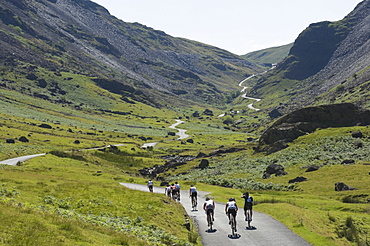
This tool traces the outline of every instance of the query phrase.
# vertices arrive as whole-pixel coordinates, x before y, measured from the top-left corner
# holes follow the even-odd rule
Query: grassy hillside
[[[250,61],[261,64],[275,64],[280,62],[284,60],[288,55],[290,50],[293,45],[293,43],[285,45],[276,47],[274,47],[260,50],[248,53],[249,54],[243,55],[242,56],[242,57]]]

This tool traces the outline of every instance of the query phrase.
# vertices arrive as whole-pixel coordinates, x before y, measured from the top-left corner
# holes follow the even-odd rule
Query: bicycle
[[[248,209],[245,211],[246,218],[245,216],[245,222],[246,220],[248,224],[247,229],[248,229],[252,228],[250,224],[252,220],[251,211],[252,210]]]
[[[153,187],[154,186],[150,185],[147,187],[149,188],[149,192],[153,192]]]
[[[234,237],[237,235],[236,233],[235,218],[233,214],[231,212],[230,214],[230,218],[231,232],[231,236]]]
[[[195,211],[196,210],[197,202],[197,197],[192,195],[191,196],[191,200],[192,210]]]
[[[173,192],[172,198],[176,201],[180,202],[180,193],[179,192],[175,192],[174,194]]]
[[[211,213],[207,211],[206,210],[207,216],[207,221],[209,229],[208,231],[213,231],[213,221],[211,215]]]

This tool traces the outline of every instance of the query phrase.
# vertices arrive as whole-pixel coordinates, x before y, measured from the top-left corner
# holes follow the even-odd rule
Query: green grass
[[[25,214],[18,217],[19,223],[13,223],[7,234],[11,237],[6,241],[11,245],[26,244],[34,238],[38,238],[33,245],[65,244],[70,245],[115,245],[127,239],[126,245],[141,245],[142,240],[149,245],[166,245],[170,243],[176,243],[180,245],[186,245],[189,233],[183,225],[185,221],[185,211],[180,205],[160,194],[143,193],[125,188],[119,182],[132,181],[130,177],[124,174],[116,167],[93,156],[84,158],[92,160],[83,162],[69,158],[61,158],[49,154],[44,157],[32,159],[20,167],[2,166],[0,173],[0,180],[2,184],[1,201],[1,207],[9,207],[0,215],[9,221],[14,213]],[[29,221],[25,229],[26,233],[19,235],[18,231],[24,230],[21,221]],[[42,229],[32,233],[37,225]],[[90,231],[96,231],[89,237]],[[55,237],[50,237],[50,233],[54,233]],[[99,236],[106,233],[104,237]]]

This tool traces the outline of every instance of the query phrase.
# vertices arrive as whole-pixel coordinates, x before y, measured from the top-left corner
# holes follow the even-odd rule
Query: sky
[[[253,51],[292,43],[309,24],[324,21],[334,21],[341,20],[354,9],[361,0],[91,0],[106,8],[112,15],[126,22],[136,22],[166,33],[174,37],[179,37],[197,41],[224,49],[238,55],[243,55]]]

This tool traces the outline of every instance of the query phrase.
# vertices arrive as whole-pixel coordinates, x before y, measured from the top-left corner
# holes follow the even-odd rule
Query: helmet
[[[211,199],[208,197],[204,200],[209,201]]]
[[[235,198],[230,198],[229,201],[235,201]]]

